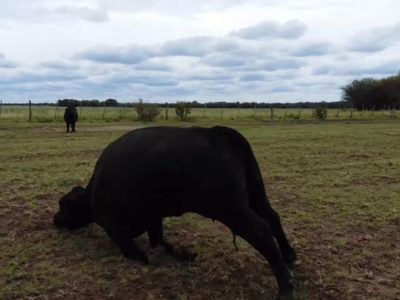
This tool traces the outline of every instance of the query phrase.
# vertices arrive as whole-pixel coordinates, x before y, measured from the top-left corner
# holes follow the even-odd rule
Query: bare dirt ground
[[[45,244],[53,240],[76,243],[75,247],[55,243],[52,248],[46,247],[36,255],[27,255],[19,267],[33,272],[16,272],[9,284],[25,286],[30,281],[35,281],[42,288],[27,294],[15,292],[5,293],[3,299],[273,299],[276,294],[275,280],[265,260],[244,241],[238,240],[239,251],[234,250],[231,232],[221,224],[196,216],[180,225],[166,221],[166,237],[170,241],[187,247],[199,255],[193,263],[181,263],[166,255],[159,249],[148,249],[146,236],[139,238],[139,243],[150,252],[151,265],[146,266],[138,262],[126,261],[100,228],[96,225],[74,232],[59,232],[50,222],[56,209],[59,194],[36,195],[37,205],[32,209],[23,198],[17,196],[0,207],[0,234],[15,245],[29,246],[28,239],[34,244]],[[294,275],[298,299],[400,299],[400,295],[393,289],[400,284],[400,239],[398,223],[380,227],[372,227],[356,225],[343,227],[338,231],[338,225],[327,222],[319,226],[308,224],[285,224],[290,239],[294,241],[299,256]],[[58,284],[49,285],[48,271],[44,270],[35,270],[36,266],[46,260],[54,269],[53,274]],[[19,254],[10,251],[1,259],[12,260]]]
[[[101,228],[97,225],[71,232],[56,229],[51,222],[62,193],[73,186],[86,184],[98,156],[106,144],[127,130],[136,129],[138,125],[116,125],[77,127],[78,135],[62,133],[65,128],[42,125],[38,128],[30,128],[18,123],[18,130],[1,129],[0,182],[0,299],[204,299],[275,299],[277,294],[276,281],[266,260],[244,241],[238,238],[239,252],[233,246],[231,232],[220,223],[189,214],[179,218],[166,219],[164,223],[166,239],[172,243],[182,245],[198,254],[194,262],[184,263],[171,258],[160,249],[149,248],[146,234],[136,240],[150,255],[150,265],[125,259]],[[294,273],[296,299],[379,299],[400,300],[400,224],[398,200],[400,179],[398,153],[400,136],[398,123],[356,124],[323,125],[308,126],[276,125],[260,128],[242,126],[254,146],[265,180],[273,207],[277,209],[288,237],[298,254],[298,261]],[[89,133],[80,136],[81,130]],[[66,148],[68,142],[73,152]]]

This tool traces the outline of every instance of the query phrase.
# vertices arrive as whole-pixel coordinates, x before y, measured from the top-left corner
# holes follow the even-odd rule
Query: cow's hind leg
[[[66,132],[69,133],[70,127],[70,123],[66,122]]]
[[[288,268],[281,255],[281,252],[273,236],[273,234],[269,224],[252,210],[250,209],[236,208],[238,209],[232,209],[230,213],[221,218],[221,221],[226,225],[236,234],[242,237],[263,255],[268,261],[278,283],[280,298],[289,299],[293,296],[293,289],[292,278]]]
[[[280,218],[278,214],[269,204],[267,199],[263,199],[251,203],[251,208],[260,216],[266,221],[268,222],[271,228],[273,234],[275,238],[278,243],[283,257],[286,262],[290,268],[292,268],[297,257],[294,249],[290,245],[285,234],[281,224]]]
[[[161,245],[162,245],[167,253],[181,260],[186,261],[192,261],[196,258],[197,254],[192,253],[184,247],[180,246],[174,246],[164,240],[163,235],[163,226],[161,217],[152,218],[147,227],[148,234],[151,247],[155,247]]]
[[[75,122],[72,122],[71,125],[71,131],[74,132],[75,132]]]

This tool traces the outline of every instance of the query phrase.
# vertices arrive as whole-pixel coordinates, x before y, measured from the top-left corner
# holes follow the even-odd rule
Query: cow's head
[[[64,227],[71,230],[80,228],[88,225],[92,222],[92,218],[90,210],[90,200],[85,189],[82,187],[78,186],[73,188],[70,192],[63,196],[59,201],[59,210],[54,216],[53,222],[55,226],[60,227],[58,228]]]

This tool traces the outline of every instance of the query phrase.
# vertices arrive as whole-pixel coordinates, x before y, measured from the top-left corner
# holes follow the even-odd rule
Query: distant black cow
[[[78,114],[75,106],[71,105],[70,105],[66,107],[64,114],[64,120],[66,124],[67,129],[66,132],[68,133],[70,130],[70,126],[71,128],[71,132],[75,132],[75,124],[78,120]]]
[[[288,242],[281,225],[279,216],[272,208],[266,196],[262,177],[254,155],[249,144],[243,136],[235,130],[224,127],[202,128],[151,127],[132,131],[121,137],[106,147],[98,160],[92,177],[86,188],[76,187],[59,200],[60,209],[54,217],[54,225],[73,229],[83,227],[94,221],[102,226],[126,257],[148,262],[146,254],[137,248],[133,239],[147,231],[151,246],[163,245],[168,253],[174,254],[176,248],[164,241],[162,221],[164,217],[181,215],[187,212],[194,212],[221,222],[231,229],[234,235],[239,235],[256,248],[269,262],[278,282],[280,297],[290,299],[293,293],[293,287],[288,266],[292,266],[296,258],[295,252]]]

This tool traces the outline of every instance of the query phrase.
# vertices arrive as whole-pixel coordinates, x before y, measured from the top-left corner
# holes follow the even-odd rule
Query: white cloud
[[[107,12],[103,9],[99,8],[92,8],[85,6],[77,6],[79,7],[73,6],[64,5],[58,7],[53,10],[54,13],[64,15],[76,17],[84,19],[91,22],[104,22],[108,20],[109,16]]]
[[[298,20],[291,20],[281,24],[274,21],[267,21],[248,27],[235,31],[230,34],[237,36],[243,39],[255,40],[262,39],[273,39],[277,38],[284,39],[294,39],[298,38],[304,34],[306,30],[306,25]]]
[[[133,47],[135,46],[124,48],[116,48],[104,46],[98,46],[98,47],[81,52],[75,55],[76,58],[88,60],[100,63],[111,63],[132,64],[136,64],[145,60],[149,57],[145,50],[140,47]]]
[[[315,42],[317,43],[313,43],[303,46],[302,46],[295,50],[291,52],[292,55],[297,56],[303,57],[308,56],[320,56],[329,54],[331,50],[331,46],[329,43],[325,42]]]
[[[399,42],[400,32],[400,22],[392,26],[378,27],[361,31],[354,34],[352,38],[349,42],[349,49],[354,51],[363,52],[376,52],[381,51],[394,44]]]
[[[67,62],[57,61],[46,61],[38,64],[38,67],[41,68],[53,69],[72,70],[79,69],[79,66],[76,64],[71,63]]]
[[[244,75],[240,76],[240,81],[265,81],[266,79],[265,75],[260,73],[245,73]]]
[[[162,47],[160,55],[171,56],[197,56],[199,57],[204,56],[209,52],[214,50],[214,38],[205,36],[195,36],[193,37],[180,39],[178,40],[166,41]]]
[[[12,69],[10,68],[15,68],[19,65],[17,63],[6,58],[5,55],[0,52],[0,68],[4,68]]]

